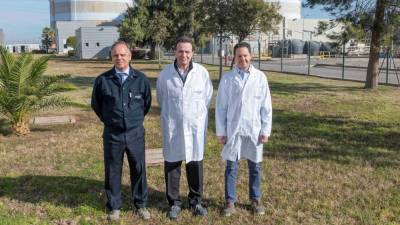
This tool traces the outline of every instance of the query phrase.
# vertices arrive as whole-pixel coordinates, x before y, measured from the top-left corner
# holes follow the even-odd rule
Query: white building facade
[[[113,43],[119,39],[119,33],[117,27],[107,26],[98,26],[96,27],[81,27],[76,30],[76,41],[77,39],[76,56],[80,59],[106,59],[110,58],[111,47]]]
[[[68,49],[66,45],[66,40],[71,36],[75,36],[75,32],[78,28],[83,27],[108,26],[115,26],[120,22],[123,17],[123,14],[129,5],[132,5],[132,0],[49,0],[50,4],[50,18],[51,28],[55,30],[56,35],[57,51],[60,53],[67,53]]]

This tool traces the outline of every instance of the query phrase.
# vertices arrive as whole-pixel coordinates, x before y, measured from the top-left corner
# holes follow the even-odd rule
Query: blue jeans
[[[232,203],[236,202],[236,184],[238,169],[239,161],[231,161],[227,160],[225,174],[225,198],[226,202],[230,202]],[[249,198],[252,200],[260,200],[261,196],[260,184],[261,182],[261,163],[255,163],[247,159],[248,164],[249,174]]]

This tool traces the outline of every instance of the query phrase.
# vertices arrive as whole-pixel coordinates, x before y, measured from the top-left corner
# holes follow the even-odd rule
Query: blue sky
[[[24,42],[28,43],[40,43],[41,33],[43,28],[50,25],[49,0],[0,0],[0,28],[2,28],[5,35],[6,43],[20,43]],[[328,14],[318,9],[302,9],[302,15],[308,18],[327,18]]]

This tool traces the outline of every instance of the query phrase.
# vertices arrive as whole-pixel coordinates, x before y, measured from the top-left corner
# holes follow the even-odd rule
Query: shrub
[[[145,59],[147,54],[147,51],[149,50],[136,48],[131,51],[132,55],[132,58],[135,59]]]

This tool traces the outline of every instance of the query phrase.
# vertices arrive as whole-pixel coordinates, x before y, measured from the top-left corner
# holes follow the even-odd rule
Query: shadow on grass
[[[303,83],[286,83],[269,81],[269,85],[273,94],[284,95],[291,95],[301,93],[325,92],[330,92],[353,91],[359,91],[366,90],[361,86],[357,87],[345,86],[325,85],[320,83],[315,82],[315,83],[311,82]]]
[[[103,189],[104,185],[103,181],[96,180],[79,177],[60,176],[24,175],[26,176],[14,177],[0,177],[0,197],[6,197],[24,202],[35,203],[40,203],[44,202],[63,207],[76,208],[83,206],[92,208],[98,210],[105,210],[105,197]],[[149,188],[149,202],[148,207],[151,208],[155,207],[163,211],[165,203],[165,197],[164,193],[154,189]],[[123,203],[124,201],[123,209],[132,209],[130,191],[130,187],[124,184],[122,187]]]
[[[75,76],[65,80],[71,83],[80,88],[94,87],[93,86],[94,82],[96,78],[97,77],[91,77],[79,76]]]
[[[400,165],[400,144],[399,140],[400,134],[399,124],[395,122],[393,123],[377,123],[351,120],[346,118],[322,116],[282,111],[274,111],[273,128],[271,142],[265,148],[265,154],[269,157],[275,157],[293,160],[318,158],[324,160],[332,160],[341,163],[348,164],[360,159],[373,166],[380,167],[392,166],[396,167]]]
[[[0,118],[0,134],[4,135],[5,136],[10,135],[10,133],[11,135],[10,124],[6,119]]]

